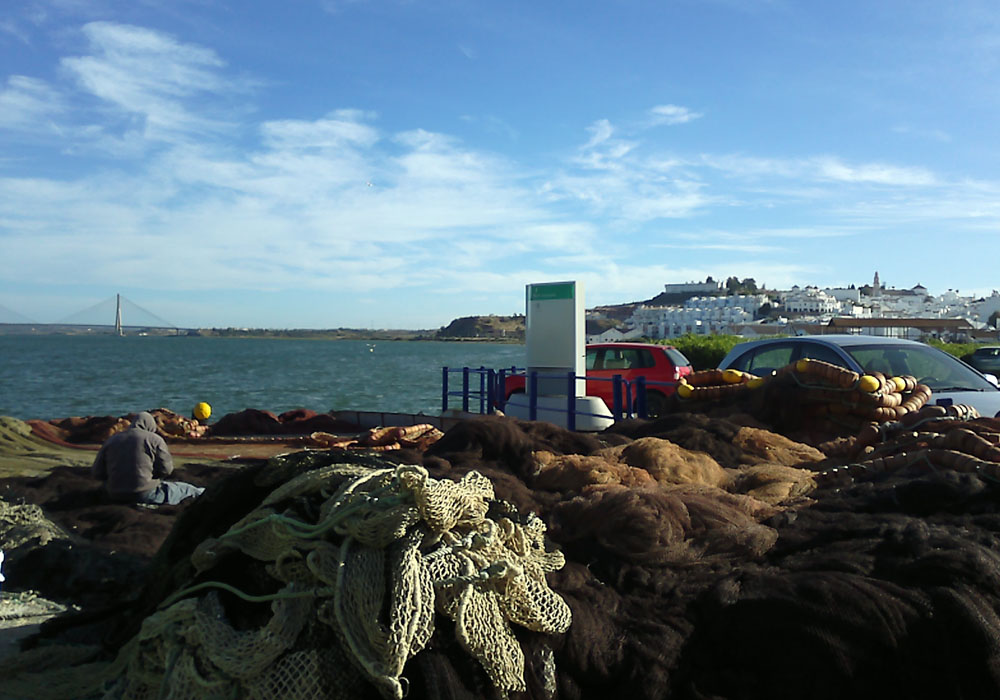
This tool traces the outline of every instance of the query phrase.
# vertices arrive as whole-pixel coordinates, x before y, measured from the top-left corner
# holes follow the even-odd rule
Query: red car
[[[648,383],[646,404],[648,416],[656,416],[663,412],[666,405],[666,397],[674,392],[678,381],[693,371],[685,355],[672,346],[640,343],[613,342],[586,345],[586,395],[602,398],[613,411],[613,376],[619,375],[632,385],[632,402],[634,408],[636,401],[635,379],[643,376]],[[520,373],[505,377],[504,399],[509,399],[511,395],[526,392],[526,374]],[[654,383],[671,383],[665,386]]]

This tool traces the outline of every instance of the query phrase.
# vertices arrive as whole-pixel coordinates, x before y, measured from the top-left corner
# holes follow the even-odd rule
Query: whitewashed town
[[[588,334],[588,342],[602,342],[640,338],[672,338],[687,334],[728,334],[744,336],[849,333],[916,339],[930,337],[952,342],[997,341],[1000,322],[1000,292],[994,289],[988,297],[963,295],[956,289],[935,296],[919,283],[909,288],[887,286],[876,271],[871,283],[840,288],[794,287],[787,290],[757,289],[754,281],[731,278],[724,284],[709,277],[706,281],[664,285],[664,293],[655,299],[684,299],[676,303],[648,303],[638,305],[629,317],[615,325]],[[588,321],[599,322],[608,318],[599,308],[588,312]],[[600,326],[591,324],[593,332]]]

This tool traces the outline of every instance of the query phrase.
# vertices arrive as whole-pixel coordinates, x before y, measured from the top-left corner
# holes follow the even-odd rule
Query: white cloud
[[[818,177],[843,182],[903,186],[922,186],[933,185],[936,181],[933,174],[922,168],[909,168],[876,163],[849,165],[836,158],[819,158],[808,162],[813,166]]]
[[[225,64],[213,51],[179,42],[169,35],[145,28],[107,22],[93,22],[84,26],[83,31],[93,51],[92,55],[64,58],[61,64],[84,90],[117,108],[125,115],[133,115],[142,119],[146,137],[166,140],[178,133],[216,131],[224,127],[224,123],[187,104],[193,98],[223,94],[233,91],[233,84],[218,72]]]
[[[796,177],[802,173],[801,161],[753,156],[747,156],[740,154],[702,154],[699,160],[704,166],[721,171],[726,176],[741,178],[781,177],[786,178]]]
[[[586,130],[592,134],[590,140],[584,145],[583,149],[585,150],[594,148],[610,139],[614,132],[614,129],[608,119],[601,119],[591,125]]]
[[[15,75],[8,77],[6,86],[0,92],[0,128],[34,131],[44,128],[51,128],[50,119],[66,109],[61,95],[45,81],[25,76]]]
[[[682,160],[649,152],[641,141],[630,141],[614,138],[615,129],[607,119],[595,121],[587,130],[591,136],[568,164],[563,171],[547,179],[540,191],[551,202],[575,202],[588,205],[595,211],[623,222],[642,222],[663,218],[687,217],[709,202],[709,198],[704,191],[704,184],[693,170],[685,170]]]
[[[696,120],[703,116],[701,113],[694,112],[687,108],[682,106],[668,104],[653,107],[649,112],[651,125],[674,125],[687,123]]]
[[[26,46],[30,46],[31,42],[28,33],[24,30],[15,22],[9,18],[0,21],[0,32],[14,38]]]
[[[277,149],[333,149],[356,146],[364,147],[371,146],[378,138],[377,130],[358,121],[362,115],[355,111],[345,110],[318,121],[286,120],[265,122],[261,127],[265,145]]]
[[[873,184],[907,187],[919,187],[939,184],[935,175],[924,168],[906,167],[880,163],[870,163],[850,164],[837,157],[827,156],[793,159],[765,158],[730,154],[726,155],[703,154],[700,159],[704,165],[721,171],[728,176],[739,178],[760,178],[773,177],[793,179],[807,179],[818,182],[833,181],[844,183]]]

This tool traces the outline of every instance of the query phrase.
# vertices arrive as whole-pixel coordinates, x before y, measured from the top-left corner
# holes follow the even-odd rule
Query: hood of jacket
[[[148,412],[143,411],[139,413],[133,420],[130,426],[130,429],[140,429],[152,432],[157,432],[157,425],[154,417]]]

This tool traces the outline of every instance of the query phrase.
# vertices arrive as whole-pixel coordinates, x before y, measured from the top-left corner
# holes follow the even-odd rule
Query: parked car
[[[977,370],[985,374],[986,373],[1000,377],[1000,346],[988,346],[979,348],[968,356],[963,358],[967,363]]]
[[[737,369],[763,376],[801,358],[818,359],[845,367],[860,373],[875,371],[894,376],[912,375],[932,390],[932,402],[966,404],[975,407],[981,415],[988,417],[1000,416],[1000,390],[995,382],[948,353],[919,342],[901,339],[856,335],[819,335],[750,341],[736,345],[719,364],[720,369]]]
[[[644,376],[647,382],[662,382],[668,385],[649,384],[646,394],[646,406],[648,415],[654,416],[664,412],[667,397],[675,391],[677,382],[692,371],[690,363],[683,353],[672,346],[640,343],[614,342],[586,345],[586,395],[602,398],[609,408],[613,408],[613,377],[618,374],[626,381],[634,383],[637,378]],[[504,398],[509,399],[512,395],[525,392],[527,376],[520,373],[505,377]],[[632,399],[634,408],[637,396],[633,387]]]

